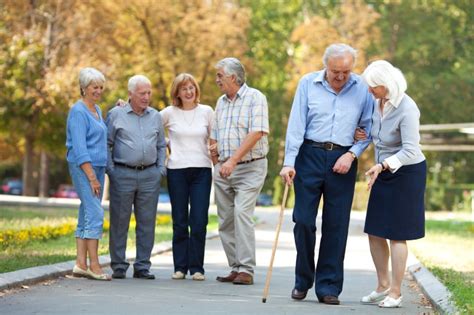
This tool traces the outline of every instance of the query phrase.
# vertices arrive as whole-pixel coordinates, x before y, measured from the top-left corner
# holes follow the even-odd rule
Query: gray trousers
[[[150,258],[152,249],[154,245],[156,215],[157,211],[157,205],[159,194],[161,175],[158,167],[151,167],[144,170],[135,170],[120,166],[116,166],[109,176],[110,180],[110,231],[109,248],[111,259],[111,266],[114,271],[118,269],[127,270],[129,264],[126,259],[126,249],[132,206],[134,211],[136,222],[136,259],[134,265],[134,271],[145,270],[149,270],[151,265]]]
[[[214,171],[215,199],[217,206],[219,221],[219,235],[230,266],[232,271],[245,272],[253,275],[256,264],[255,241],[255,233],[253,217],[257,198],[263,186],[267,171],[267,160],[263,159],[246,164],[237,165],[229,178],[222,178],[219,173],[221,162],[216,165]]]

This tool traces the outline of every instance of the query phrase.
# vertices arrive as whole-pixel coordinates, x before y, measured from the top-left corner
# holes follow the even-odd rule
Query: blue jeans
[[[354,161],[348,173],[343,175],[334,173],[332,169],[338,158],[347,151],[339,150],[328,151],[304,143],[301,147],[295,162],[296,175],[294,180],[295,188],[295,204],[293,214],[295,243],[297,251],[297,257],[295,269],[295,288],[301,291],[307,290],[315,284],[315,291],[319,299],[327,295],[339,296],[343,288],[343,265],[353,196],[357,169],[357,161]],[[316,239],[316,219],[321,195],[324,199],[322,219],[322,228],[317,267],[315,267],[314,255]]]
[[[189,270],[191,275],[197,272],[204,273],[204,255],[208,218],[209,202],[212,180],[211,168],[185,168],[181,169],[168,169],[167,175],[169,192],[172,208],[173,230],[173,253],[174,267],[175,271],[180,271],[186,274]]]
[[[102,239],[103,227],[104,211],[101,205],[105,175],[105,167],[92,166],[99,182],[102,188],[100,198],[94,195],[89,181],[83,170],[75,163],[69,163],[69,172],[81,203],[79,207],[77,228],[75,234],[75,238],[88,239]]]

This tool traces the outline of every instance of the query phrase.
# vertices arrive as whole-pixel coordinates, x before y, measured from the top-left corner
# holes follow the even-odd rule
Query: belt
[[[262,157],[256,158],[244,161],[241,161],[237,163],[237,165],[250,163],[255,161],[265,159],[266,157],[264,156]]]
[[[133,166],[122,163],[114,162],[114,164],[118,166],[122,166],[128,168],[136,170],[144,170],[150,167],[155,166],[156,166],[156,164],[144,165]]]
[[[325,150],[331,151],[332,150],[347,150],[351,147],[349,146],[343,146],[329,142],[316,142],[308,139],[304,139],[304,143],[307,144],[312,145],[310,146],[321,148]]]

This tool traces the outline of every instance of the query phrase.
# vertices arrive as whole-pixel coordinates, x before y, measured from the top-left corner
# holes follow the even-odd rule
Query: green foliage
[[[448,289],[452,294],[452,298],[455,303],[460,314],[472,314],[474,311],[474,275],[472,249],[472,240],[474,236],[474,225],[472,221],[452,220],[426,220],[426,237],[420,241],[416,241],[413,245],[417,256],[422,262]]]

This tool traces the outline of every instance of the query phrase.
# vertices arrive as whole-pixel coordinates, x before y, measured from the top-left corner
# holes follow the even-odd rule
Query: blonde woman
[[[208,143],[211,126],[213,111],[211,107],[199,103],[200,89],[198,84],[192,75],[185,73],[180,73],[174,80],[171,91],[172,104],[160,112],[164,126],[168,131],[170,153],[167,164],[167,179],[172,209],[173,227],[173,249],[174,271],[172,278],[176,280],[184,279],[188,271],[192,276],[192,280],[205,281],[204,256],[210,192],[212,183],[211,160],[208,148]]]

